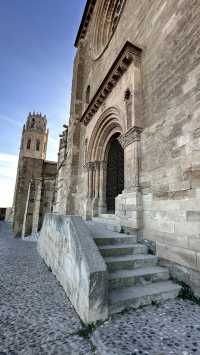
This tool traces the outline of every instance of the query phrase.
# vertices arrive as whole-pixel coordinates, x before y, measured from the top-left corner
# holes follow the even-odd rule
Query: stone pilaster
[[[140,179],[141,157],[141,149],[140,145],[142,128],[138,127],[132,127],[122,136],[120,136],[118,140],[124,149],[124,166],[125,184],[123,193],[116,198],[116,216],[119,218],[121,225],[135,229],[141,228],[142,224],[142,201],[140,189]]]
[[[35,197],[35,201],[33,213],[32,233],[37,233],[38,231],[39,225],[40,209],[41,199],[42,183],[42,179],[38,179],[36,188]]]
[[[29,184],[27,196],[26,203],[25,211],[23,221],[22,231],[22,235],[20,236],[24,237],[26,235],[27,229],[27,221],[29,205],[30,201],[29,202],[30,198],[30,195],[31,191],[32,179]]]

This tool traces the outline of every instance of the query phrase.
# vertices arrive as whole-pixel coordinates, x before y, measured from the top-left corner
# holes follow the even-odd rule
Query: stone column
[[[123,148],[124,150],[125,168],[124,166],[125,174],[125,191],[129,191],[133,189],[138,188],[140,185],[140,168],[141,162],[140,164],[141,158],[140,145],[142,128],[137,127],[133,127],[124,135],[119,137],[118,140]]]
[[[98,162],[96,162],[96,171],[95,169],[96,173],[95,186],[95,198],[98,199],[99,197],[99,187],[100,171],[100,163]]]
[[[125,187],[123,193],[116,198],[116,214],[119,218],[122,225],[135,229],[141,228],[142,224],[142,202],[140,188],[140,177],[141,155],[141,149],[140,144],[142,128],[138,127],[133,127],[124,135],[119,137],[119,141],[124,149],[124,163]]]
[[[91,167],[92,166],[89,166],[88,171],[88,182],[89,180],[88,189],[88,194],[90,199],[92,199],[93,193],[93,171]]]
[[[33,183],[32,180],[31,180],[29,184],[27,196],[26,203],[25,211],[23,220],[22,233],[22,238],[24,238],[26,234],[27,221],[28,211],[29,207],[31,187],[32,183]]]
[[[107,165],[105,161],[101,161],[100,164],[99,181],[99,200],[98,209],[99,213],[104,213],[107,211],[106,198],[106,181]]]
[[[100,175],[100,162],[98,161],[97,160],[94,164],[94,188],[95,186],[94,191],[93,210],[93,216],[97,216],[99,211],[98,212],[99,202],[99,193]]]
[[[42,184],[42,180],[38,178],[37,183],[35,195],[35,201],[33,213],[33,219],[32,230],[32,234],[38,232],[39,223],[40,209],[41,198]]]
[[[85,207],[84,218],[89,219],[93,216],[92,209],[94,208],[92,207],[94,196],[95,198],[95,185],[96,187],[95,178],[95,163],[93,162],[88,162],[84,165],[87,176],[87,186],[88,190],[86,195],[87,195]]]

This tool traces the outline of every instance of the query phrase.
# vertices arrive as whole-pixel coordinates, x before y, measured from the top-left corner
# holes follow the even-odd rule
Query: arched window
[[[40,149],[40,142],[39,138],[36,142],[36,151],[39,151]]]
[[[28,139],[27,144],[27,149],[30,150],[31,144],[31,139]]]
[[[33,118],[31,124],[31,128],[35,128],[35,118]]]
[[[86,95],[86,104],[89,104],[90,100],[90,85],[87,86]]]

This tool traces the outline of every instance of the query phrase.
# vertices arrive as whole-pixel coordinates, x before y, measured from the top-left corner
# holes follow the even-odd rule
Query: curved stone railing
[[[108,316],[108,281],[106,265],[96,245],[90,232],[81,217],[77,216],[68,216],[53,214],[48,214],[45,216],[38,243],[38,251],[45,262],[55,275],[64,289],[71,302],[82,320],[86,324],[92,323],[98,320],[105,320]]]

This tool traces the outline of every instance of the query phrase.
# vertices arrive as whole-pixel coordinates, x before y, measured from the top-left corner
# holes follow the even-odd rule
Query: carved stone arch
[[[113,35],[118,23],[121,14],[126,1],[127,0],[102,0],[97,3],[94,16],[92,29],[94,29],[93,34],[91,50],[92,50],[92,55],[94,59],[98,59],[102,55],[106,49]]]
[[[117,136],[123,136],[126,129],[126,125],[125,118],[118,107],[111,107],[105,111],[99,118],[93,130],[88,146],[87,157],[85,165],[87,173],[88,198],[87,203],[87,216],[96,215],[107,210],[108,206],[107,199],[108,186],[107,185],[107,176],[108,164],[111,148],[113,152],[113,144],[120,146]],[[112,202],[115,201],[116,194],[112,194]],[[123,166],[123,177],[124,175],[124,164]],[[115,158],[112,162],[116,161],[116,153]],[[117,173],[112,175],[117,177]],[[113,184],[109,184],[110,187]]]
[[[118,133],[123,134],[126,128],[126,124],[123,116],[119,108],[115,107],[111,107],[105,111],[100,117],[97,122],[93,130],[88,146],[87,157],[87,161],[102,161],[105,159],[106,147],[108,143],[110,138],[113,134]]]

